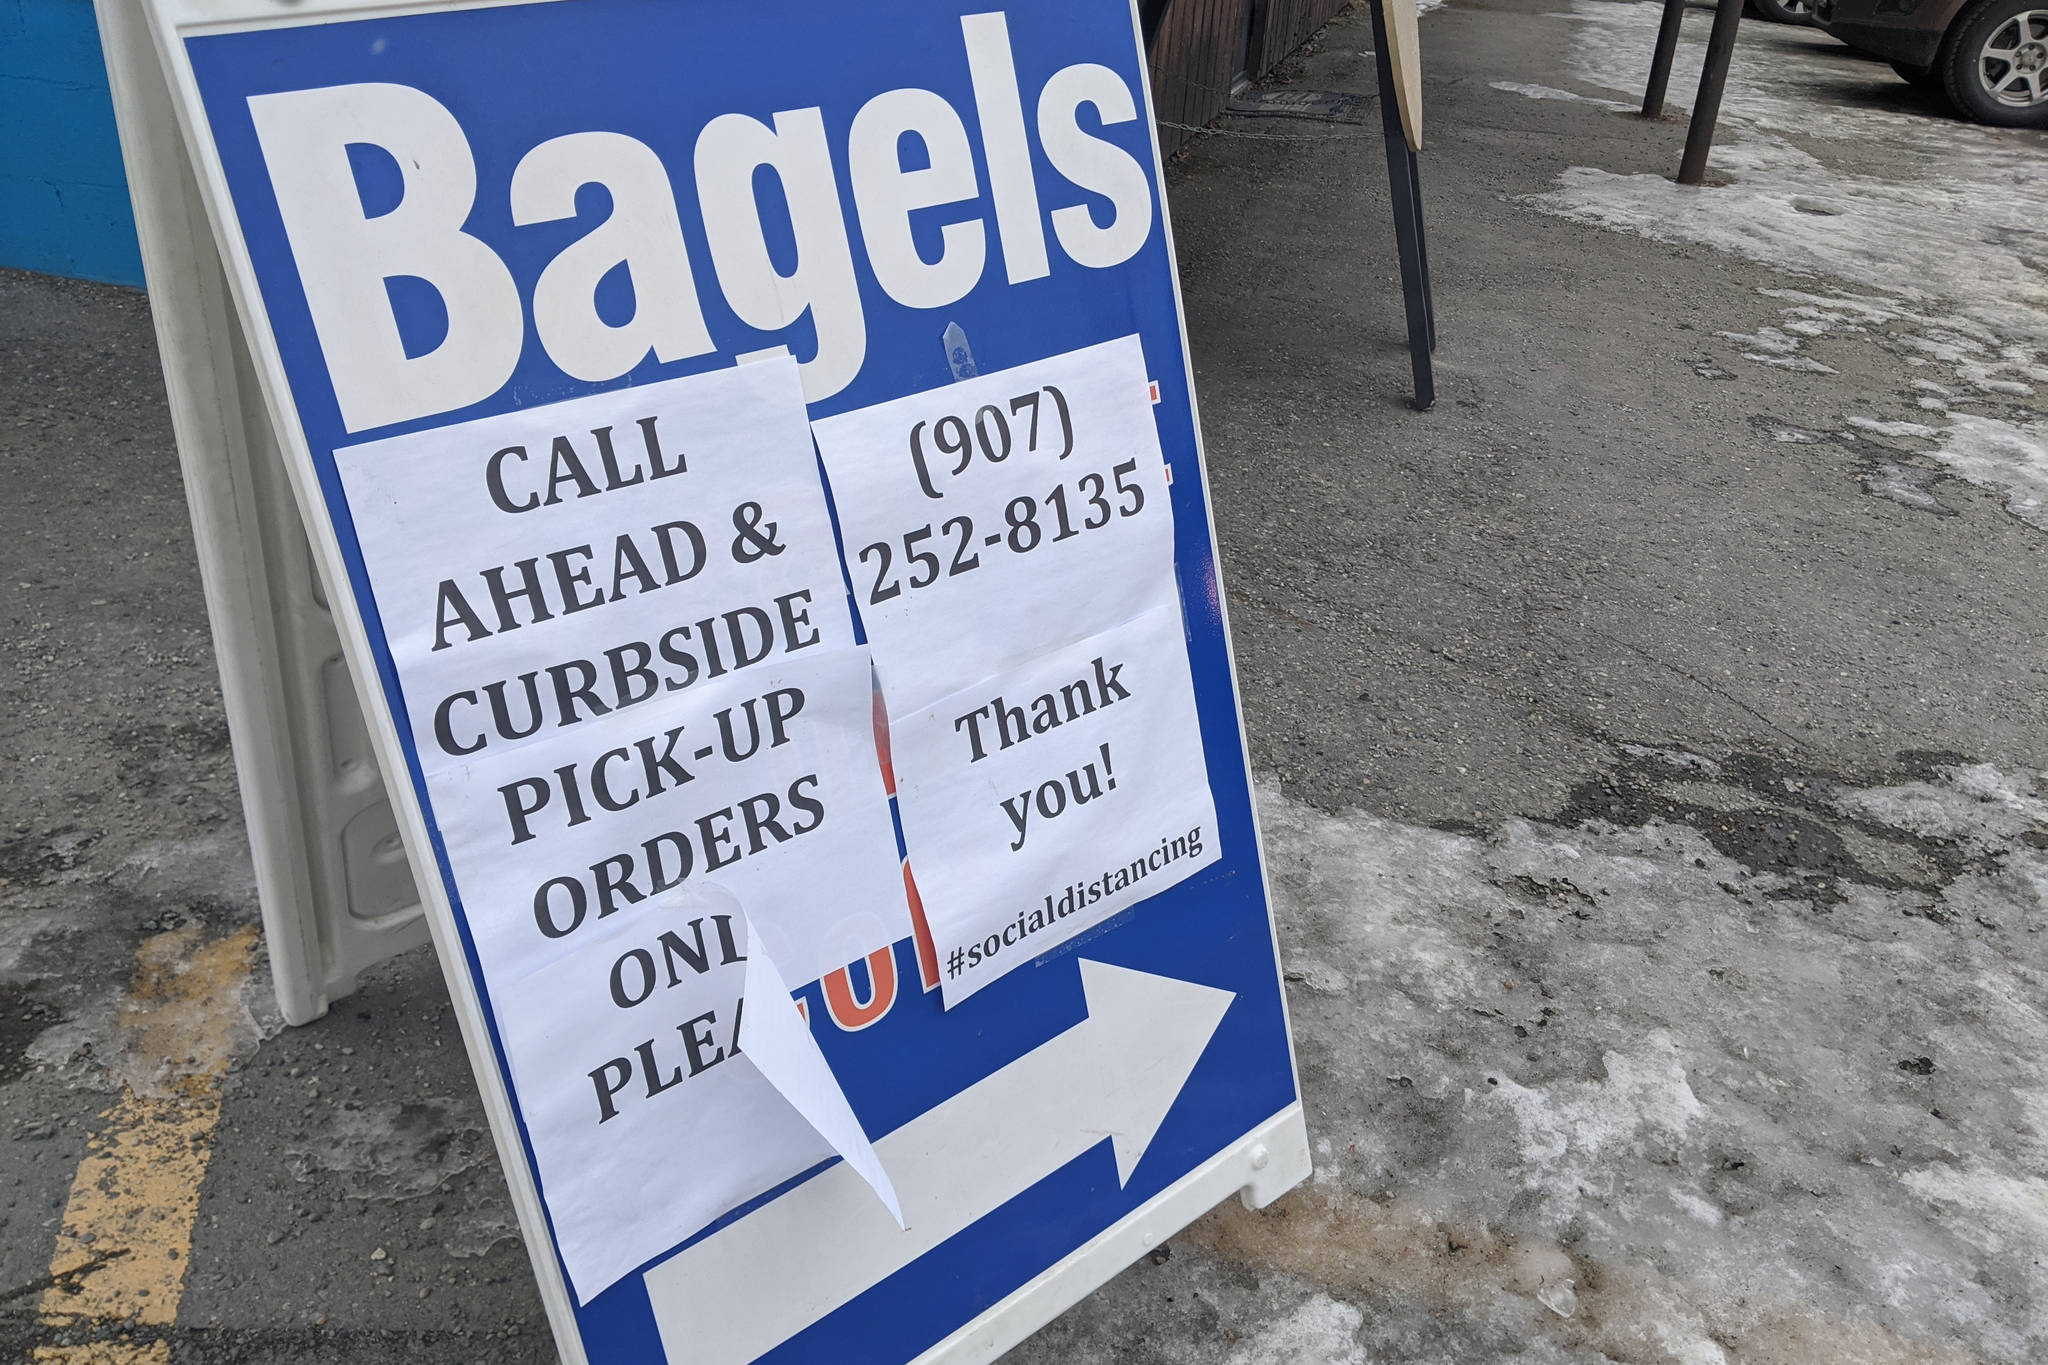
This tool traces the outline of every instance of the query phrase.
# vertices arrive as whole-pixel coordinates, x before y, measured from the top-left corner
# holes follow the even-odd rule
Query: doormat
[[[1280,89],[1260,91],[1246,91],[1231,100],[1226,110],[1229,114],[1256,117],[1275,117],[1350,124],[1364,123],[1375,95],[1341,92]]]

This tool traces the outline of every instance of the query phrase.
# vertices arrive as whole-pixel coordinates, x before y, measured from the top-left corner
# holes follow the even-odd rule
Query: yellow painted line
[[[160,1340],[144,1344],[121,1341],[97,1342],[85,1345],[37,1347],[32,1359],[38,1365],[169,1365],[169,1341]]]
[[[201,1190],[221,1110],[221,1087],[241,1016],[240,989],[248,973],[257,930],[252,924],[225,938],[201,944],[194,929],[157,934],[143,943],[120,1023],[129,1083],[103,1120],[75,1174],[50,1267],[57,1286],[45,1291],[39,1307],[42,1328],[91,1337],[86,1344],[37,1346],[32,1359],[40,1365],[162,1365],[170,1356],[166,1339],[129,1340],[131,1330],[168,1327],[176,1322]]]

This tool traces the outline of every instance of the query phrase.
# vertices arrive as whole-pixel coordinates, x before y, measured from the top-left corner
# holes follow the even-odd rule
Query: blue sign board
[[[997,11],[988,1],[584,0],[406,7],[156,0],[159,35],[314,539],[332,575],[346,574],[351,659],[381,710],[373,719],[442,883],[434,903],[474,1052],[497,1063],[483,1079],[516,1190],[565,1357],[605,1362],[982,1358],[1014,1341],[1225,1193],[1253,1185],[1267,1198],[1305,1173],[1307,1157],[1229,648],[1143,47],[1127,0],[1042,0]],[[602,1287],[557,1256],[559,1202],[508,1047],[505,1003],[432,788],[427,696],[409,696],[371,546],[381,508],[350,483],[350,449],[429,450],[437,432],[722,370],[787,350],[815,425],[1134,339],[1166,478],[1172,575],[1196,719],[1185,744],[1214,801],[1204,865],[1038,952],[1002,935],[1003,971],[957,995],[912,888],[915,930],[830,972],[790,974],[815,1041],[905,1201],[905,1227],[831,1192],[847,1167],[829,1159],[695,1228]],[[319,91],[453,159],[402,164],[403,137],[347,143],[344,185],[310,153],[287,166],[276,98]],[[855,640],[880,642],[889,581],[854,541],[850,497],[821,433],[820,485],[831,492]],[[359,248],[343,267],[315,260],[317,192],[346,194]],[[622,265],[588,267],[587,316],[571,317],[549,291],[609,229]],[[1003,452],[1054,411],[1037,388],[1004,401]],[[928,425],[941,470],[976,456],[963,412],[957,442]],[[917,879],[918,824],[896,810],[896,849]],[[436,230],[424,214],[443,196],[445,253],[405,254]],[[1013,500],[983,553],[1020,546]],[[443,595],[439,630],[472,622]],[[872,174],[874,145],[898,159],[889,178]],[[1097,658],[1095,702],[1119,691]],[[569,170],[542,184],[551,143]]]

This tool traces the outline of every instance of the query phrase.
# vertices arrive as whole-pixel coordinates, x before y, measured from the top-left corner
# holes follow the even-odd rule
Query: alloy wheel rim
[[[2017,13],[1998,26],[1986,39],[1978,57],[1978,74],[1984,90],[1999,103],[2016,107],[2030,107],[2048,101],[2048,10],[2038,9]]]

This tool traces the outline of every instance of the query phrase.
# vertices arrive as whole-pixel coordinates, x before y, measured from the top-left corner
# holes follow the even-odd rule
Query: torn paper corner
[[[705,887],[707,892],[731,902],[730,912],[746,932],[746,959],[738,1049],[845,1162],[869,1184],[900,1227],[906,1226],[896,1191],[802,1015],[795,1007],[789,987],[736,899],[721,888]]]

